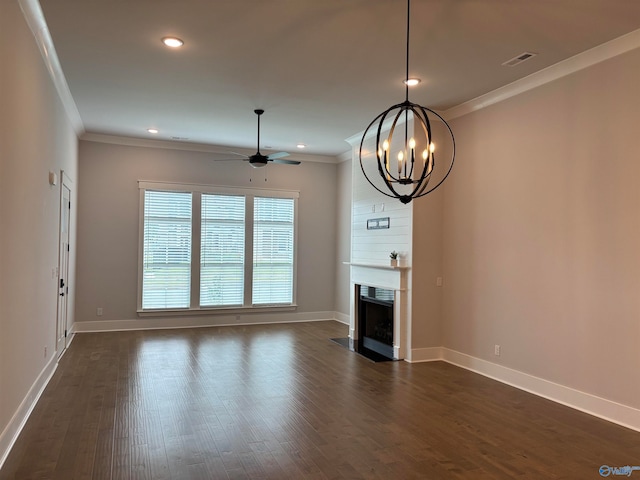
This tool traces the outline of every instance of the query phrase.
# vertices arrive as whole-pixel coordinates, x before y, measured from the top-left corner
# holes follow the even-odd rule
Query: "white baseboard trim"
[[[442,360],[533,394],[631,429],[640,432],[640,409],[631,407],[537,377],[513,369],[442,347],[441,350]]]
[[[67,334],[66,347],[60,358],[65,355],[72,343],[75,338],[75,334],[76,332],[75,327],[75,323],[68,329]]]
[[[430,347],[426,348],[411,349],[409,358],[405,358],[405,361],[412,363],[427,362],[443,360],[443,352],[442,354],[443,347]]]
[[[346,325],[350,325],[350,315],[339,312],[334,312],[334,319],[339,322]]]
[[[103,332],[161,329],[196,328],[200,327],[227,326],[311,322],[318,321],[337,320],[335,311],[319,312],[297,313],[282,312],[270,314],[242,315],[237,320],[235,315],[197,316],[173,317],[143,317],[134,319],[74,322],[74,333]]]
[[[10,451],[27,421],[32,411],[43,392],[56,370],[58,364],[54,354],[45,366],[23,400],[6,427],[0,435],[0,467],[1,469],[8,456]]]
[[[239,322],[231,321],[224,323],[225,319],[220,317],[215,318],[209,317],[195,318],[191,317],[181,318],[167,318],[124,320],[97,322],[75,322],[68,331],[68,343],[64,355],[73,341],[77,333],[90,332],[101,332],[152,329],[164,329],[215,326],[243,325],[310,322],[335,320],[344,323],[338,317],[338,312],[313,312],[311,313],[277,314],[261,315],[252,319],[252,322]],[[10,421],[0,435],[0,468],[1,468],[36,404],[56,370],[58,362],[54,355],[43,369]]]

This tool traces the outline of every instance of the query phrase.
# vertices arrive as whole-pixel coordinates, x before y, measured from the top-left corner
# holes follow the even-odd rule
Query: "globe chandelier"
[[[406,204],[433,191],[442,184],[452,170],[455,157],[455,139],[451,128],[441,115],[431,109],[409,101],[410,0],[407,0],[406,51],[405,101],[392,106],[377,116],[365,130],[360,144],[359,155],[360,166],[367,181],[382,194],[397,199]],[[435,132],[435,121],[442,121],[444,135],[450,137],[450,159],[445,165],[436,161],[434,136]],[[365,141],[369,136],[375,132],[375,157],[377,161],[377,172],[381,178],[374,182],[375,172],[366,172],[367,157],[371,155],[371,150],[365,147]],[[413,135],[409,134],[410,126],[413,126]]]

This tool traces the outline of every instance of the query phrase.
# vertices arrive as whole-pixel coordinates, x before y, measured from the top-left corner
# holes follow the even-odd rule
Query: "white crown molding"
[[[444,111],[435,111],[447,121],[484,108],[576,72],[640,47],[640,29],[634,31],[588,50],[509,84]],[[356,148],[364,135],[364,130],[345,139],[352,147]],[[374,134],[370,130],[368,137]]]
[[[353,154],[353,149],[347,150],[349,151],[344,152],[337,157],[339,161],[339,163],[341,163],[352,160]]]
[[[81,141],[93,142],[129,146],[165,149],[183,151],[191,151],[209,153],[221,153],[233,151],[248,156],[255,154],[255,150],[248,149],[244,148],[178,141],[153,139],[112,135],[95,133],[84,133],[80,138]],[[311,162],[333,164],[341,163],[339,157],[296,153],[291,153],[286,159],[297,160],[303,162]],[[267,154],[270,152],[265,151],[263,153]]]
[[[363,138],[365,131],[363,130],[345,139],[346,142],[350,144],[353,149],[359,148]],[[391,128],[393,124],[395,115],[394,115],[386,119],[382,126],[381,132],[388,132]],[[366,138],[368,139],[374,137],[377,133],[377,128],[369,128]],[[397,122],[397,125],[404,125],[405,121],[405,117],[400,117]],[[438,114],[442,114],[439,112],[434,110]]]
[[[444,111],[443,117],[447,120],[453,119],[495,104],[563,77],[640,47],[640,28],[623,36],[600,45],[511,83],[486,94]]]
[[[38,0],[18,0],[21,9],[24,17],[34,37],[52,81],[57,91],[72,126],[78,138],[84,133],[85,129],[79,112],[70,91],[59,61],[54,45]]]

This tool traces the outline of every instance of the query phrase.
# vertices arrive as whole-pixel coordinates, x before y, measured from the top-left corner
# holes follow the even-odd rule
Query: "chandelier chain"
[[[405,101],[408,101],[409,93],[409,87],[408,83],[409,77],[409,59],[410,37],[410,0],[407,0],[407,22],[406,33],[407,31],[406,38],[406,64],[405,87]]]
[[[374,189],[386,196],[398,199],[404,204],[430,193],[441,185],[451,172],[455,158],[455,140],[452,130],[444,118],[434,110],[409,101],[410,22],[411,16],[411,0],[407,0],[405,76],[405,101],[389,108],[377,116],[364,131],[360,145],[359,154],[360,166],[365,178]],[[435,145],[433,140],[430,116],[440,121],[445,128],[443,135],[450,137],[450,160],[448,165],[436,162]],[[364,165],[370,161],[364,159],[371,155],[376,159],[378,182],[373,181],[374,175],[370,178]],[[375,136],[375,150],[371,151],[365,148],[365,142],[371,129]],[[398,145],[393,139],[396,126],[401,127],[397,132],[402,140],[402,129],[404,134],[403,145]],[[391,158],[392,149],[397,149],[397,161]],[[423,149],[420,160],[416,156],[416,148]],[[417,133],[422,138],[414,138]],[[436,165],[440,166],[436,174]]]

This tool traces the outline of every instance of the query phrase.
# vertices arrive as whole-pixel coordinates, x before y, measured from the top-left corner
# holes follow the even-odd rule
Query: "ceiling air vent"
[[[536,53],[526,52],[525,52],[501,64],[504,66],[508,66],[512,67],[517,65],[537,55]]]

